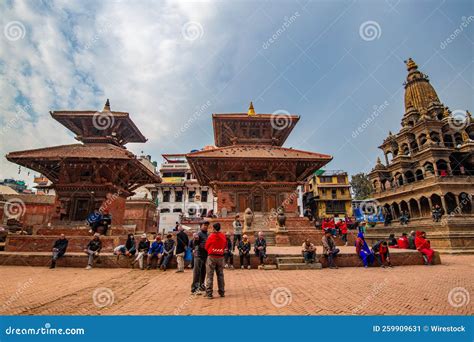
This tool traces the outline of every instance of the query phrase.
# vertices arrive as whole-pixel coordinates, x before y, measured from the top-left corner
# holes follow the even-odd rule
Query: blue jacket
[[[161,240],[160,242],[154,241],[151,245],[150,250],[149,248],[148,254],[152,255],[163,254],[163,243]]]

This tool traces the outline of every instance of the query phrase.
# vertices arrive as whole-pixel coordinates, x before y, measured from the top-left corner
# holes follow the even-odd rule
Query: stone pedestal
[[[288,231],[280,229],[278,229],[275,233],[275,242],[276,246],[291,246],[290,241],[288,233]]]

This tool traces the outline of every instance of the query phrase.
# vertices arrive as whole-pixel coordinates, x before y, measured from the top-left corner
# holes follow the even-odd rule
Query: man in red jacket
[[[208,238],[205,245],[205,248],[208,253],[206,268],[207,273],[206,278],[206,298],[211,299],[213,298],[213,283],[214,271],[216,272],[218,284],[218,292],[221,297],[224,297],[225,290],[224,275],[224,252],[227,246],[226,238],[224,234],[220,232],[221,228],[220,223],[213,223],[213,233]]]

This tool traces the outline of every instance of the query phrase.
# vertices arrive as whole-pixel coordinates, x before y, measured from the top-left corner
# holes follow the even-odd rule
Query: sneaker
[[[205,297],[207,299],[213,299],[213,295],[211,294],[206,294]]]
[[[175,273],[182,273],[185,271],[183,270],[179,270],[175,271]]]
[[[244,266],[242,264],[241,269],[244,269]]]
[[[249,269],[250,271],[251,267],[250,265],[246,267],[248,268],[246,269]]]
[[[227,269],[229,267],[228,264],[224,264],[226,265],[223,267]]]
[[[231,264],[230,269],[234,269],[234,266],[232,265]]]
[[[224,293],[220,293],[219,296],[223,298],[224,296],[225,298],[225,294]]]
[[[92,269],[92,266],[91,265],[87,265],[85,269],[88,270]]]

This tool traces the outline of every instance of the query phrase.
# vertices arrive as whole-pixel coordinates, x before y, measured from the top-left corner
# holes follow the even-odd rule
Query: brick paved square
[[[226,297],[210,300],[190,295],[191,270],[180,274],[170,270],[166,272],[125,269],[95,269],[88,271],[77,268],[59,268],[52,270],[46,268],[5,266],[0,267],[0,314],[15,315],[159,315],[376,315],[472,315],[474,311],[470,295],[474,290],[474,255],[452,256],[445,255],[443,259],[443,264],[429,267],[423,266],[402,266],[391,269],[371,268],[367,269],[350,267],[336,269],[286,271],[240,270],[226,271]]]

